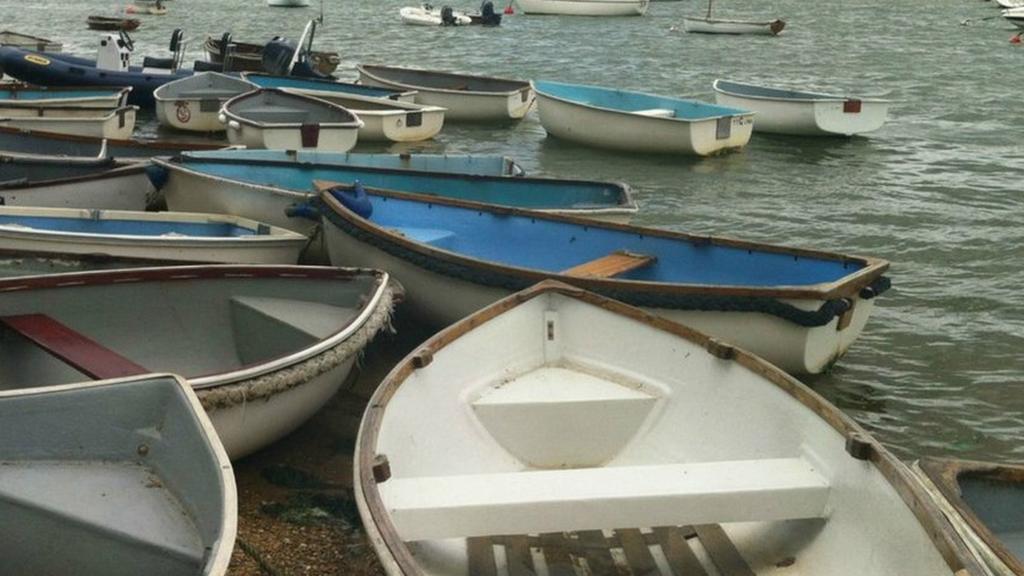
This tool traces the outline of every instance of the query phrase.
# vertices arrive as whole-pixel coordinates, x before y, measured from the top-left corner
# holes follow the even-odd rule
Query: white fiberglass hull
[[[872,132],[881,128],[887,120],[889,101],[875,99],[853,99],[825,95],[815,98],[791,99],[751,96],[725,91],[715,86],[716,101],[721,105],[738,107],[756,112],[753,129],[758,132],[790,135],[813,136],[850,136]]]
[[[228,141],[233,145],[242,145],[248,148],[290,150],[312,150],[332,152],[347,152],[355,146],[358,136],[358,128],[352,127],[325,127],[320,129],[315,145],[304,145],[300,127],[266,128],[229,121],[227,125],[227,133]]]
[[[442,130],[447,110],[441,107],[355,95],[345,95],[321,91],[316,93],[293,91],[302,94],[310,95],[344,107],[356,114],[363,124],[358,133],[358,142],[416,142],[431,139]]]
[[[834,318],[825,325],[807,328],[768,314],[752,312],[718,312],[666,309],[649,309],[653,313],[684,324],[751,351],[788,372],[796,374],[821,373],[846,352],[862,331],[874,306],[873,300],[854,297],[852,316],[845,328],[837,329],[839,318]],[[326,248],[332,264],[338,266],[367,266],[387,270],[407,288],[406,303],[410,310],[433,325],[446,326],[511,294],[512,290],[487,286],[433,272],[390,254],[369,243],[358,240],[333,226],[325,226],[323,231]],[[801,308],[813,310],[820,306],[820,301],[807,300],[787,302]]]
[[[0,218],[25,218],[17,224],[0,223],[0,251],[46,255],[101,255],[109,257],[191,263],[286,264],[295,264],[307,240],[302,235],[279,228],[270,228],[263,234],[215,237],[211,236],[188,236],[178,233],[151,235],[128,232],[115,233],[70,231],[77,220],[120,223],[126,228],[147,223],[187,226],[192,224],[205,226],[209,225],[236,226],[255,232],[261,225],[257,222],[232,216],[170,212],[138,212],[132,211],[2,206],[0,210]],[[33,228],[27,219],[32,217],[67,220],[67,229]]]
[[[36,131],[76,136],[122,140],[130,139],[134,130],[136,119],[137,106],[121,108],[109,113],[101,110],[91,117],[72,116],[68,117],[35,116],[31,117],[19,115],[0,117],[0,126]]]
[[[503,573],[557,563],[588,567],[587,574],[755,574],[762,576],[917,576],[973,574],[976,566],[924,492],[911,483],[906,467],[834,406],[760,359],[683,327],[560,283],[543,283],[492,306],[429,340],[397,365],[370,401],[357,438],[355,490],[362,521],[387,573],[404,576]]]
[[[749,141],[755,121],[748,115],[738,115],[726,118],[711,118],[693,121],[686,121],[669,118],[660,118],[600,109],[555,98],[539,93],[537,97],[538,115],[545,130],[554,137],[590,146],[634,152],[665,153],[703,156],[745,146]]]
[[[178,130],[208,133],[225,131],[226,127],[219,119],[219,112],[227,98],[214,100],[192,99],[156,99],[155,107],[158,120],[161,124]]]
[[[116,168],[100,174],[58,179],[44,182],[23,184],[16,183],[0,185],[0,205],[69,208],[83,208],[113,210],[145,210],[152,202],[155,190],[142,165]]]
[[[600,16],[639,16],[645,14],[650,0],[515,0],[518,7],[524,14],[553,15]]]
[[[534,92],[528,88],[513,92],[490,93],[432,89],[427,87],[406,85],[392,82],[369,75],[360,69],[359,83],[371,86],[401,90],[416,90],[415,103],[446,108],[445,118],[450,121],[461,122],[503,122],[522,119],[528,112],[534,101]]]

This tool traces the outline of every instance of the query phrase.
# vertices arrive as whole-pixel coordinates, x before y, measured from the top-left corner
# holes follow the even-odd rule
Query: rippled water
[[[547,139],[534,113],[514,128],[448,126],[435,142],[405,147],[413,150],[507,154],[536,174],[621,180],[636,187],[641,204],[640,224],[876,256],[891,260],[895,288],[883,297],[863,336],[833,371],[808,382],[903,455],[956,453],[971,458],[1024,460],[1024,238],[1021,175],[1024,116],[1019,113],[1018,69],[1024,50],[1007,43],[1013,30],[998,17],[993,3],[970,0],[850,0],[822,4],[797,0],[717,1],[716,14],[735,17],[782,16],[789,26],[779,38],[693,36],[674,30],[683,14],[700,14],[704,6],[694,1],[654,3],[643,18],[507,17],[500,28],[423,28],[401,25],[396,11],[409,0],[330,1],[326,5],[327,23],[316,44],[342,53],[341,77],[353,78],[357,62],[391,63],[507,76],[593,83],[712,100],[711,83],[716,76],[870,95],[886,93],[896,101],[886,128],[866,139],[828,140],[755,136],[743,152],[708,159],[632,156],[595,151]],[[203,36],[231,30],[238,41],[264,41],[277,34],[296,38],[315,9],[270,9],[260,0],[170,0],[168,16],[142,16],[144,26],[134,34],[140,54],[162,52],[173,28],[184,28],[197,58]],[[108,1],[78,0],[71,2],[0,0],[3,27],[64,40],[67,51],[93,53],[96,33],[84,29],[86,15],[112,13],[118,6]]]

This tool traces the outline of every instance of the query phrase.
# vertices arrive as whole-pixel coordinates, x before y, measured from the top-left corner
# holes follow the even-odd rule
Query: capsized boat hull
[[[146,574],[220,576],[226,574],[236,536],[237,500],[231,465],[203,409],[186,383],[172,375],[148,375],[135,378],[0,392],[0,414],[5,426],[0,448],[3,473],[0,477],[0,549],[6,574],[76,574],[86,576],[123,576]]]
[[[387,328],[396,293],[401,290],[380,271],[288,266],[174,266],[168,267],[0,279],[0,317],[40,313],[74,333],[73,342],[85,336],[106,356],[116,361],[70,364],[26,341],[22,334],[0,328],[0,388],[12,389],[85,380],[107,371],[167,370],[182,374],[195,389],[231,459],[238,459],[288,434],[316,412],[342,385],[355,357],[380,330]]]
[[[515,0],[519,10],[525,14],[552,15],[600,16],[640,16],[646,13],[650,0]]]
[[[596,87],[548,82],[535,82],[538,113],[542,125],[547,133],[554,137],[590,146],[639,153],[679,154],[704,156],[744,147],[749,141],[755,120],[751,113],[741,108],[716,106],[699,102]],[[620,110],[604,104],[604,99],[612,102],[625,101],[626,105]]]
[[[712,572],[712,564],[725,574],[871,576],[975,573],[977,567],[926,495],[911,482],[906,467],[850,419],[804,385],[740,349],[608,299],[558,283],[543,283],[503,300],[455,324],[417,348],[391,371],[371,398],[360,427],[355,458],[355,492],[362,521],[388,575],[410,576],[535,570],[539,562],[589,567],[588,573],[674,574]]]
[[[522,119],[533,105],[535,96],[528,82],[405,68],[363,65],[358,65],[359,83],[371,86],[402,90],[416,90],[415,103],[447,108],[446,120],[456,122],[508,122]]]
[[[704,330],[713,336],[749,349],[794,374],[821,373],[839,359],[861,333],[874,306],[873,298],[888,286],[887,280],[878,278],[888,265],[874,260],[858,273],[851,268],[830,294],[794,289],[738,290],[713,279],[705,285],[687,283],[631,281],[635,278],[649,278],[640,266],[641,276],[581,276],[568,270],[588,257],[569,257],[577,251],[601,256],[619,253],[646,255],[657,248],[646,245],[644,239],[675,238],[684,243],[689,241],[664,231],[558,217],[411,195],[408,202],[396,203],[397,193],[387,193],[387,206],[417,214],[416,223],[404,219],[366,220],[353,214],[324,193],[323,239],[333,265],[373,266],[388,270],[407,288],[407,308],[433,326],[446,326],[518,290],[544,279],[555,278],[583,286],[646,309],[661,316]],[[481,248],[474,239],[486,228],[495,247],[511,242],[524,252],[519,260],[499,248]],[[603,230],[613,231],[605,248],[586,249]],[[519,238],[531,235],[539,246],[510,241],[504,233],[515,228]],[[550,255],[563,254],[558,263],[542,262],[540,244]],[[807,256],[815,254],[827,260],[842,261],[846,256],[800,251]],[[384,209],[373,199],[385,193],[370,192],[375,214]],[[766,244],[748,244],[752,251],[774,250]],[[761,269],[761,265],[737,264],[736,270]],[[654,262],[676,258],[656,255]],[[464,218],[471,213],[480,215],[473,221]],[[842,313],[834,305],[838,296]],[[793,285],[793,280],[778,283]]]
[[[717,102],[722,105],[746,109],[755,112],[753,131],[779,134],[809,136],[851,136],[876,131],[885,123],[890,102],[884,99],[851,97],[838,95],[795,91],[720,80],[716,80],[714,87]]]

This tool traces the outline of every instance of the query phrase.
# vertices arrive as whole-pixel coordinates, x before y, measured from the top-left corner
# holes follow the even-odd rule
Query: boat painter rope
[[[846,298],[826,300],[815,310],[806,310],[771,297],[720,295],[641,291],[633,289],[593,289],[600,294],[637,307],[683,310],[760,313],[774,316],[803,327],[811,328],[825,325],[848,310],[852,303]],[[327,220],[355,239],[431,272],[465,281],[515,292],[535,284],[534,279],[494,270],[480,268],[440,259],[411,250],[354,226],[329,208],[321,206],[321,212]],[[890,288],[891,282],[887,277],[879,277],[861,291],[860,296],[869,300]]]
[[[358,330],[334,347],[302,362],[249,380],[208,389],[197,390],[196,393],[204,408],[208,411],[224,409],[260,399],[266,399],[301,385],[359,355],[370,341],[381,331],[393,331],[391,320],[393,310],[397,302],[395,288],[388,286],[382,295],[374,311]]]

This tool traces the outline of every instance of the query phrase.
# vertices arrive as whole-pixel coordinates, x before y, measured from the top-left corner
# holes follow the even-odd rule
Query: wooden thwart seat
[[[23,336],[50,354],[94,379],[108,379],[150,373],[151,371],[139,365],[44,314],[27,314],[23,315],[0,316],[0,323]]]
[[[802,458],[773,459],[497,473],[408,478],[394,477],[378,486],[400,536],[408,541],[507,534],[528,534],[580,530],[611,526],[660,526],[684,522],[696,524],[754,521],[772,521],[823,517],[829,491],[828,482]]]
[[[617,251],[600,258],[595,259],[562,271],[562,274],[582,278],[610,278],[641,267],[646,266],[656,261],[656,257],[624,251]]]
[[[500,559],[495,550],[502,549],[504,567],[510,576],[534,576],[539,573],[534,559],[541,556],[551,576],[576,576],[579,572],[576,568],[586,564],[586,573],[599,576],[708,576],[709,570],[693,550],[697,541],[719,574],[731,576],[754,576],[754,572],[719,524],[689,526],[661,526],[646,532],[637,529],[619,529],[608,535],[598,530],[561,533],[547,533],[536,536],[502,536],[467,538],[469,573],[475,576],[497,576]],[[659,565],[651,551],[652,547],[660,548],[668,567],[668,573]]]

